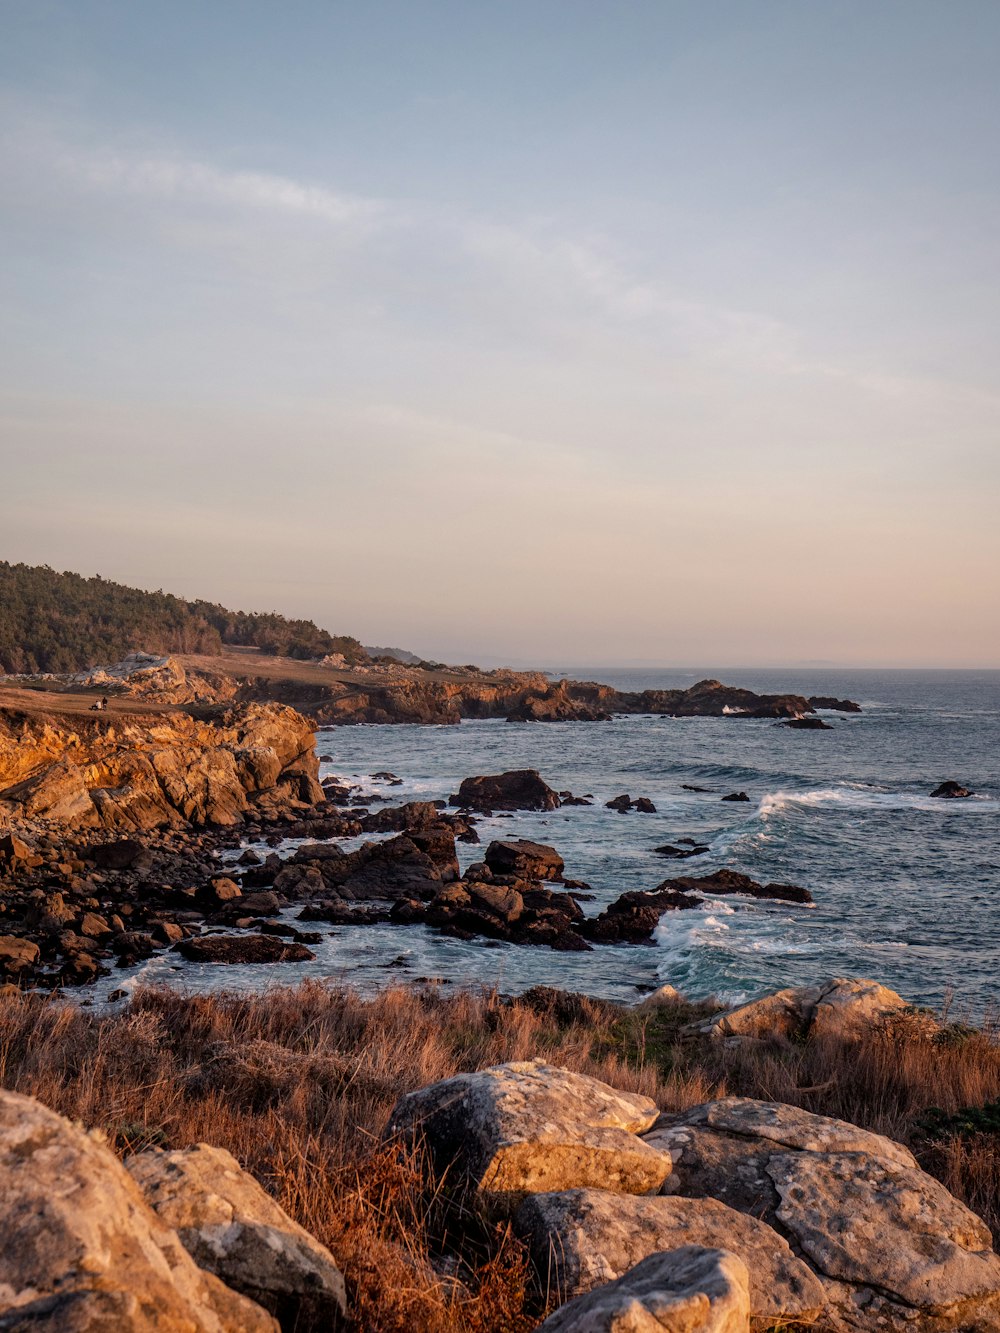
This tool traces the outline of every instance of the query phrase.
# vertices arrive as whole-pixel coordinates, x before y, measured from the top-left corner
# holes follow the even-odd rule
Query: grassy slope
[[[378,1142],[390,1109],[400,1094],[457,1072],[507,1060],[537,1057],[655,1097],[664,1110],[678,1110],[727,1092],[783,1101],[845,1119],[909,1143],[926,1167],[1000,1232],[1000,1135],[975,1132],[931,1140],[921,1124],[930,1106],[952,1111],[1000,1098],[1000,1048],[986,1035],[950,1027],[939,1042],[900,1032],[873,1035],[857,1045],[785,1043],[724,1051],[681,1029],[706,1010],[679,1003],[648,1016],[549,992],[510,1003],[493,994],[419,992],[401,987],[365,1001],[349,991],[308,985],[261,996],[184,997],[167,991],[141,993],[126,1012],[101,1018],[68,1003],[12,994],[0,995],[0,1081],[92,1126],[102,1126],[119,1152],[205,1141],[229,1148],[301,1223],[327,1243],[345,1271],[358,1328],[391,1333],[528,1333],[546,1308],[519,1242],[505,1230],[492,1228],[468,1204],[456,1224],[455,1206],[443,1207],[450,1181],[428,1190],[417,1162],[401,1160]]]

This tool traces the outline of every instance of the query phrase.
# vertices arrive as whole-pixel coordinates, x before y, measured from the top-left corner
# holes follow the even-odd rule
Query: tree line
[[[332,635],[309,620],[288,619],[274,612],[239,612],[203,600],[187,601],[160,590],[151,593],[97,577],[87,578],[72,572],[58,572],[49,567],[0,562],[0,673],[79,672],[96,665],[114,663],[131,652],[217,654],[227,645],[254,645],[266,653],[308,660],[340,652],[350,664],[368,659],[358,639]]]

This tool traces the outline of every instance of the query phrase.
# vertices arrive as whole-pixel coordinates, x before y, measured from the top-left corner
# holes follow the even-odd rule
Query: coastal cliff
[[[139,830],[239,823],[249,809],[304,808],[322,799],[311,724],[285,704],[237,703],[209,718],[180,709],[134,712],[117,702],[112,712],[73,711],[59,696],[10,693],[0,709],[0,818],[115,830]]]

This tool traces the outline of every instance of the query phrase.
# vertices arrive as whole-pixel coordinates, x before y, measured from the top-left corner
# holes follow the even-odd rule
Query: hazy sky
[[[331,629],[453,660],[784,664],[819,658],[846,664],[1000,665],[1000,4],[995,0],[440,0],[0,0],[0,555],[243,606],[306,615]]]

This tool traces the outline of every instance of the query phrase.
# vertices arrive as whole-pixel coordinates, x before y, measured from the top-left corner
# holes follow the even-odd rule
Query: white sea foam
[[[762,821],[796,807],[805,809],[829,805],[852,809],[878,809],[923,810],[933,813],[962,807],[969,808],[970,803],[965,801],[957,802],[933,798],[926,794],[884,791],[851,784],[836,787],[799,792],[781,790],[763,795],[758,806],[757,815]],[[990,797],[973,798],[971,802],[994,803]]]

